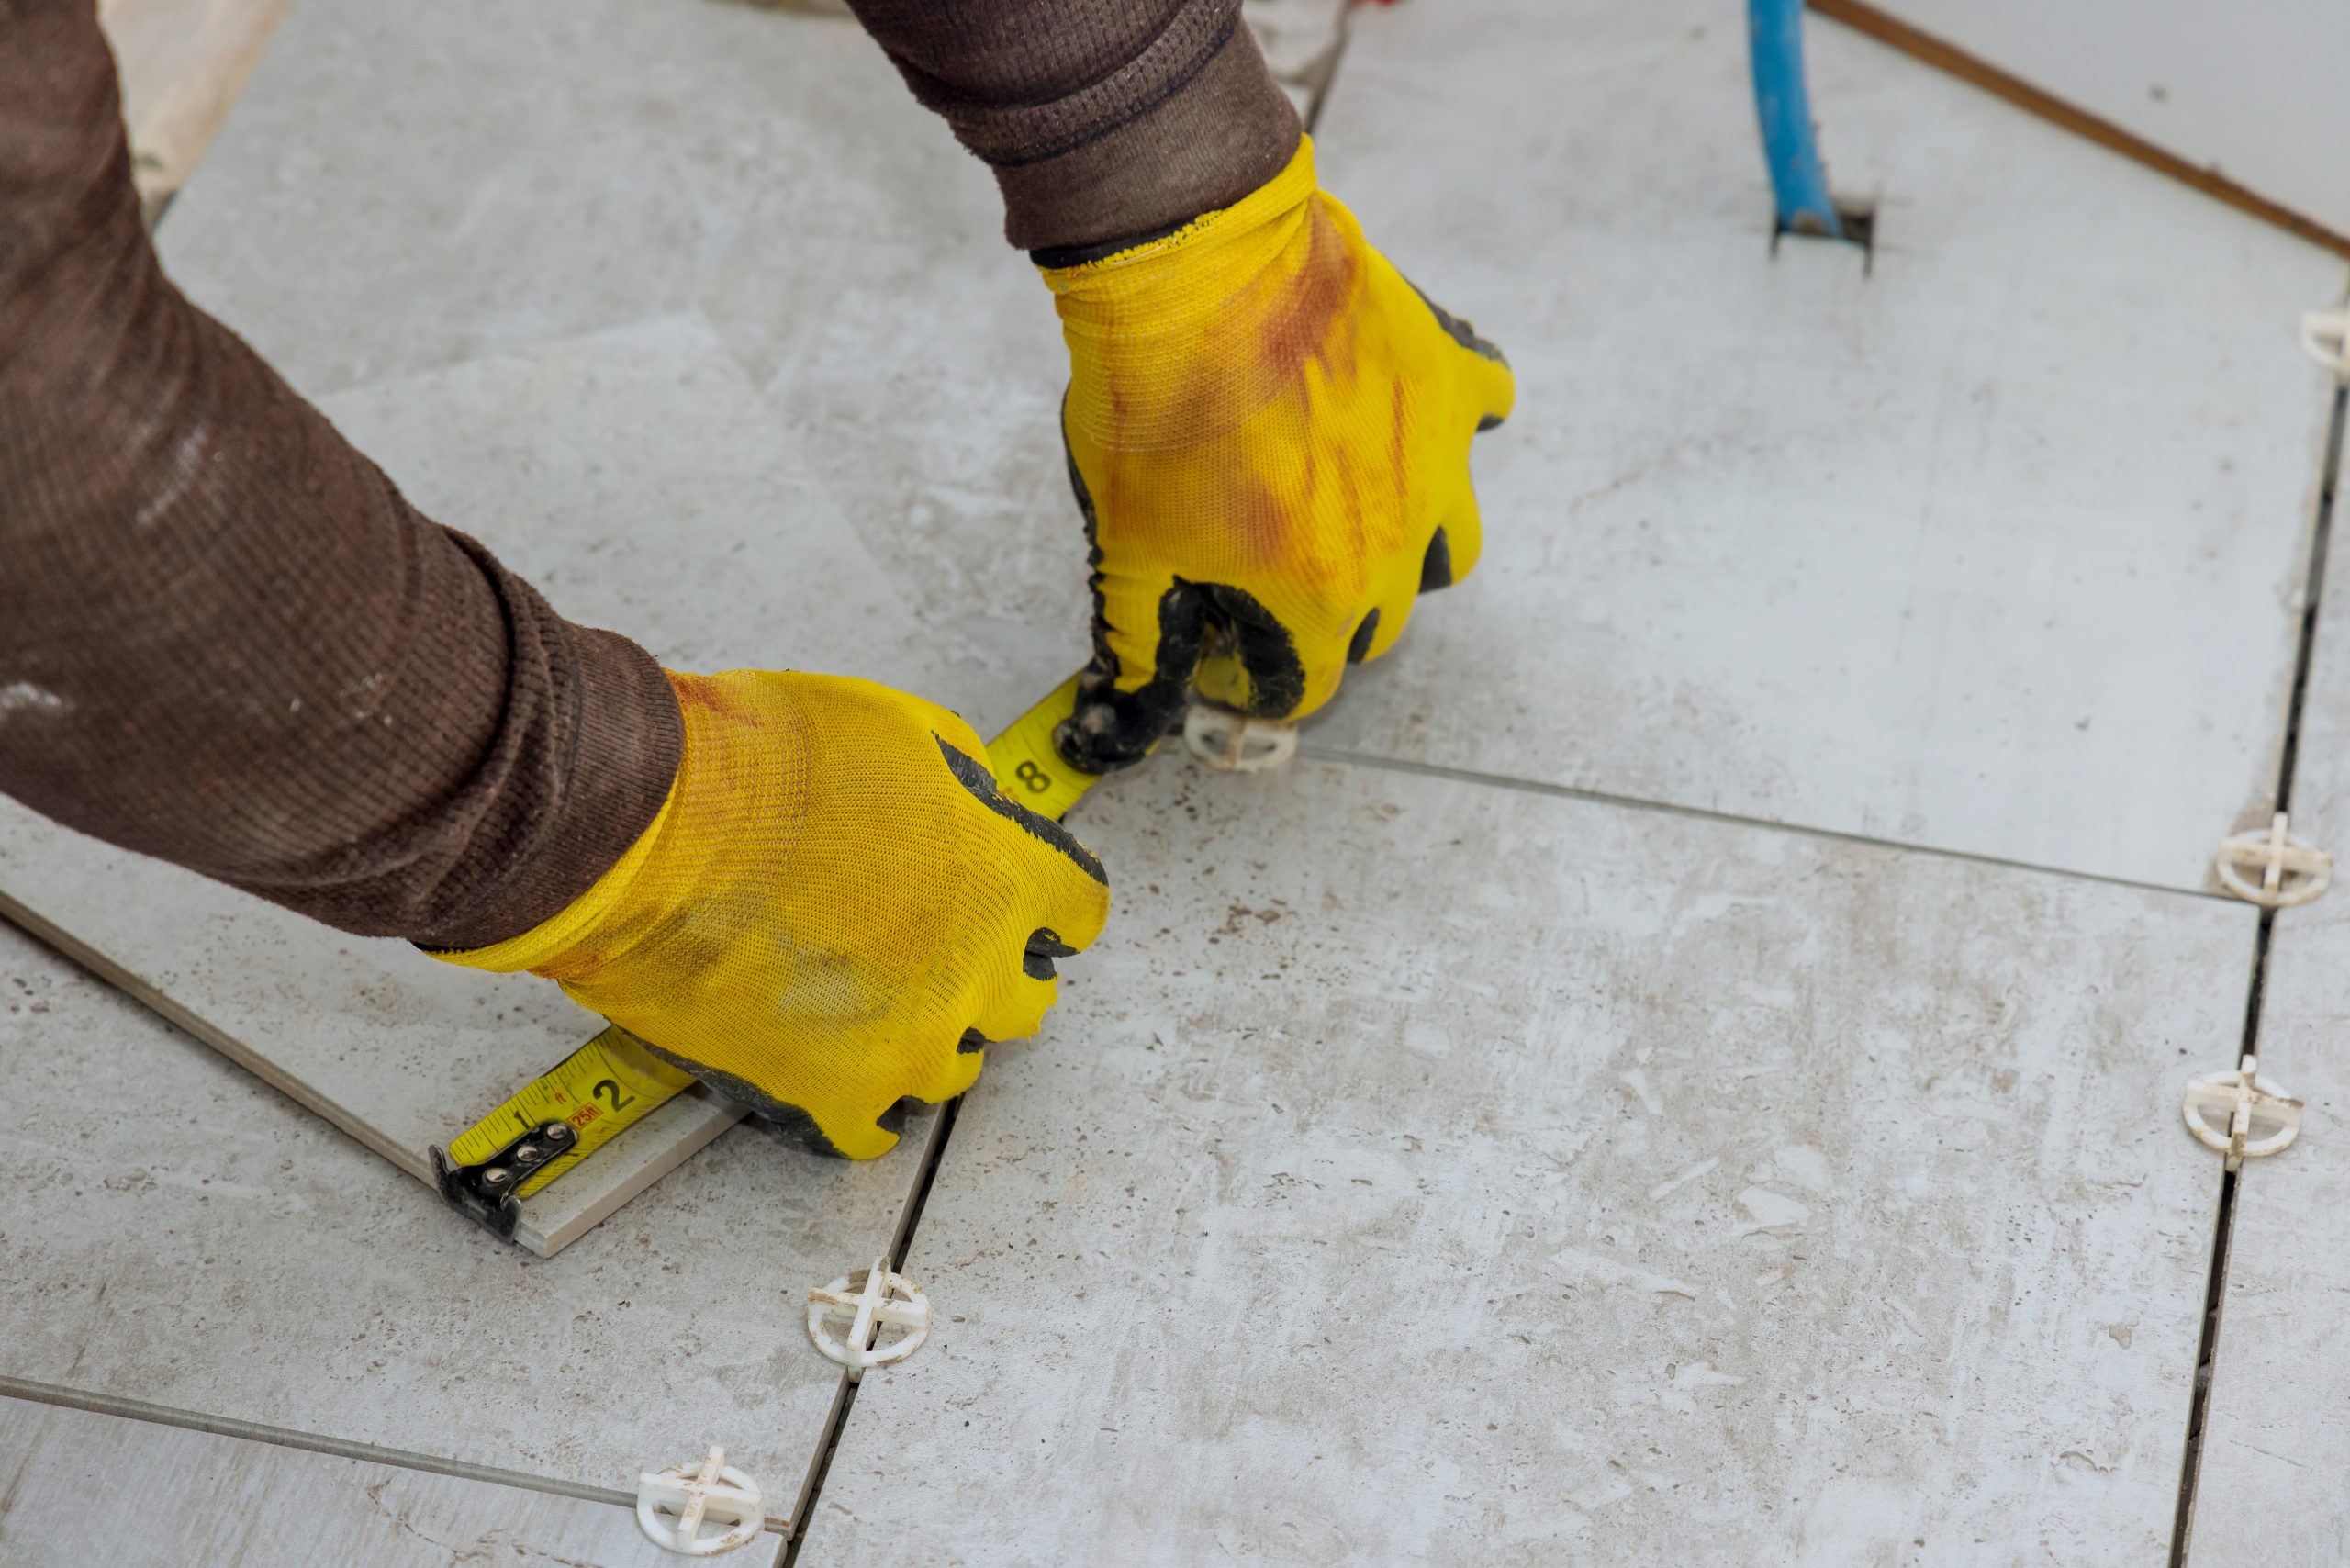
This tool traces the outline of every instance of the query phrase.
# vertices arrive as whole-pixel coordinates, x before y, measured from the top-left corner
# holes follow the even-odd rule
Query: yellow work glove
[[[869,1159],[897,1142],[881,1122],[904,1095],[936,1103],[963,1092],[980,1072],[984,1044],[1033,1034],[1057,996],[1053,959],[1086,947],[1103,926],[1110,897],[1101,863],[1061,827],[998,794],[979,736],[947,710],[867,681],[809,674],[739,671],[711,677],[670,674],[685,723],[683,756],[667,801],[640,839],[580,899],[532,930],[487,948],[435,955],[476,969],[537,973],[713,1085],[835,1153]]]
[[[1096,772],[1136,760],[1179,713],[1192,681],[1204,697],[1255,716],[1292,721],[1333,697],[1348,664],[1384,654],[1403,632],[1417,594],[1464,577],[1480,554],[1481,529],[1469,479],[1469,441],[1511,411],[1515,381],[1500,352],[1425,297],[1366,241],[1351,213],[1316,188],[1310,140],[1303,140],[1289,166],[1258,191],[1167,236],[1079,264],[1046,269],[1073,363],[1062,419],[1073,487],[1094,548],[1095,653],[1058,745],[1070,762]]]

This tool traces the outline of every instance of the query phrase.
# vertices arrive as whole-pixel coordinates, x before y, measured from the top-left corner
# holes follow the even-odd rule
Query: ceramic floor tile
[[[0,1398],[0,1471],[12,1478],[0,1497],[0,1559],[15,1568],[310,1568],[319,1563],[364,1564],[368,1568],[449,1568],[455,1563],[496,1562],[515,1568],[663,1568],[677,1562],[643,1537],[630,1508],[85,1411]],[[771,1532],[728,1559],[746,1568],[772,1568],[783,1538]]]
[[[2323,388],[2291,344],[2298,312],[2340,294],[2341,263],[1874,44],[1815,27],[1815,90],[1840,185],[1878,198],[1880,251],[1866,280],[1852,250],[1794,245],[1771,261],[1740,30],[1695,2],[1630,9],[1490,0],[1473,13],[1406,6],[1360,17],[1319,139],[1326,177],[1414,277],[1502,340],[1521,371],[1521,415],[1479,451],[1488,567],[1421,617],[1402,658],[1359,673],[1315,745],[1908,840],[2168,885],[2199,885],[2209,842],[2265,806]],[[312,389],[696,305],[810,446],[811,464],[929,634],[1007,702],[1041,693],[1085,654],[1082,557],[1053,424],[1065,367],[1046,298],[1001,241],[991,183],[909,101],[867,41],[839,21],[692,6],[524,8],[457,28],[436,3],[376,16],[351,0],[309,0],[166,230],[174,273]]]
[[[2350,135],[2350,113],[2329,65],[2350,50],[2350,14],[2322,0],[2237,0],[2221,28],[2194,7],[2134,6],[2122,0],[2078,0],[2055,7],[2018,0],[1881,0],[1876,7],[2204,168],[2210,168],[2343,234],[2350,234],[2350,185],[2342,179],[2337,151]]]
[[[1090,815],[1091,834],[1131,890],[1046,1041],[999,1058],[961,1109],[910,1255],[939,1327],[912,1360],[865,1380],[813,1515],[807,1561],[1337,1561],[1977,1562],[1988,1548],[2059,1563],[2159,1559],[2172,1522],[2215,1185],[2175,1119],[2177,1074],[2235,1038],[2254,914],[2230,903],[1362,767],[1304,762],[1289,773],[1235,781],[1169,764]]]
[[[2350,1154],[2342,1141],[2350,1124],[2350,1078],[2340,1045],[2350,1034],[2350,912],[2338,892],[2280,918],[2268,957],[2259,1069],[2305,1100],[2302,1132],[2285,1153],[2247,1162],[2239,1179],[2188,1559],[2191,1568],[2251,1568],[2259,1564],[2350,1561],[2350,1506],[2341,1482],[2350,1471]],[[2199,1056],[2193,1070],[2210,1071],[2235,1066],[2223,1045]],[[2219,1157],[2204,1156],[2216,1184]]]
[[[811,462],[927,632],[1003,700],[1024,704],[1048,690],[1089,654],[1083,547],[1054,423],[1067,366],[1049,298],[1023,255],[1005,245],[994,182],[923,108],[854,22],[688,0],[642,5],[521,5],[485,14],[450,0],[424,0],[394,15],[352,0],[305,0],[160,237],[172,274],[313,397],[391,375],[698,306],[808,442]]]
[[[2342,1138],[2350,1123],[2350,1077],[2340,1045],[2350,1033],[2350,906],[2339,886],[2310,905],[2279,913],[2266,969],[2259,1052],[2261,1070],[2306,1100],[2302,1135],[2284,1154],[2247,1162],[2239,1178],[2188,1563],[2196,1567],[2342,1561],[2350,1556],[2350,1509],[2338,1482],[2350,1469],[2350,1169]],[[2350,565],[2336,543],[2318,632],[2292,792],[2294,831],[2339,853],[2350,830]],[[2197,1070],[2233,1067],[2218,1049]]]
[[[853,21],[700,0],[542,0],[486,9],[437,0],[387,9],[355,0],[306,0],[285,20],[224,129],[158,233],[165,264],[196,301],[228,319],[309,397],[691,308],[716,275],[734,272],[757,307],[744,322],[773,336],[744,342],[769,363],[799,335],[822,327],[816,305],[841,279],[881,276],[955,216],[933,208],[907,165],[935,167],[991,189],[986,173],[912,100],[889,62]]]
[[[386,1180],[377,1159],[130,1001],[15,931],[0,929],[0,1185],[13,1196],[0,1223],[0,1377],[512,1471],[576,1485],[632,1490],[636,1472],[699,1456],[714,1440],[764,1485],[772,1516],[789,1515],[817,1449],[840,1379],[806,1339],[803,1293],[869,1258],[893,1231],[898,1195],[917,1165],[920,1127],[899,1156],[860,1166],[808,1156],[744,1124],[554,1260],[538,1260],[456,1219],[422,1183]]]
[[[932,693],[990,724],[968,680],[916,635],[883,577],[808,476],[798,447],[699,319],[686,315],[336,396],[324,405],[429,514],[475,533],[537,582],[563,610],[591,624],[625,624],[668,665],[699,670],[748,666],[851,669]],[[0,800],[0,901],[70,938],[229,1049],[258,1057],[301,1098],[420,1179],[429,1178],[428,1147],[450,1139],[601,1026],[550,986],[480,974],[426,960],[406,944],[345,936],[179,869],[90,842]],[[529,1244],[551,1251],[626,1194],[610,1178],[652,1178],[732,1115],[699,1094],[675,1103],[524,1207]],[[858,1223],[889,1224],[901,1178],[875,1175]],[[843,1246],[868,1255],[876,1239],[844,1217]]]
[[[1518,416],[1478,454],[1488,554],[1467,607],[1431,604],[1407,658],[1373,671],[1320,735],[1325,745],[1898,838],[2158,883],[2199,886],[2212,840],[2265,801],[2291,656],[2292,605],[2328,397],[2292,343],[2299,312],[2340,294],[2342,263],[1902,57],[1825,23],[1808,29],[1814,100],[1835,185],[1876,199],[1878,252],[1865,279],[1853,248],[1788,242],[1773,262],[1740,27],[1708,6],[1625,7],[1494,0],[1469,25],[1452,9],[1407,6],[1359,16],[1324,121],[1325,175],[1416,280],[1496,337],[1519,368]]]

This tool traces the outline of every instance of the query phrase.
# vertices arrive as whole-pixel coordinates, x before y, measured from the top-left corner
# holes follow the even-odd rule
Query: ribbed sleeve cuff
[[[656,819],[675,780],[683,746],[683,727],[674,691],[656,662],[636,644],[608,631],[571,627],[576,711],[567,736],[573,753],[561,770],[567,786],[528,834],[527,844],[512,857],[507,874],[435,927],[411,935],[419,946],[439,950],[486,947],[537,927],[580,897],[625,855]]]
[[[1006,234],[1012,244],[1029,251],[1091,246],[1157,233],[1210,210],[1232,205],[1280,173],[1295,151],[1303,130],[1294,108],[1269,74],[1259,50],[1245,28],[1234,26],[1189,74],[1154,102],[1086,140],[1037,155],[989,156],[1001,146],[981,152],[994,169],[1006,206]]]

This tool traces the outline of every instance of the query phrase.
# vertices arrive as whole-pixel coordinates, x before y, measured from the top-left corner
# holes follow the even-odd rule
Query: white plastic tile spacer
[[[2307,903],[2323,892],[2330,883],[2332,857],[2288,833],[2288,813],[2277,812],[2268,829],[2232,835],[2223,841],[2215,858],[2215,869],[2225,889],[2236,896],[2268,908],[2288,908]],[[2247,873],[2248,868],[2259,870],[2257,882]]]
[[[2232,1172],[2240,1169],[2244,1159],[2274,1155],[2292,1144],[2300,1130],[2303,1103],[2282,1085],[2257,1073],[2256,1056],[2244,1056],[2238,1070],[2200,1075],[2188,1081],[2181,1109],[2188,1131],[2199,1143],[2226,1156],[2225,1168]]]
[[[2350,308],[2333,308],[2305,313],[2300,321],[2300,342],[2306,354],[2340,378],[2350,379]]]
[[[1186,748],[1198,759],[1222,771],[1254,772],[1277,768],[1292,759],[1296,745],[1296,728],[1292,724],[1253,719],[1213,704],[1196,701],[1188,709],[1183,725]]]
[[[755,1482],[742,1471],[725,1464],[723,1448],[713,1445],[699,1467],[671,1466],[657,1473],[640,1473],[635,1513],[643,1533],[664,1550],[686,1556],[709,1556],[736,1549],[750,1541],[765,1523],[762,1494]],[[712,1525],[724,1527],[722,1533],[705,1536],[702,1529]]]
[[[886,1260],[877,1260],[871,1269],[837,1279],[828,1286],[809,1291],[808,1332],[820,1352],[848,1368],[849,1380],[857,1383],[866,1368],[892,1363],[909,1357],[926,1338],[930,1320],[926,1295],[908,1279],[889,1271]],[[886,1345],[876,1343],[880,1330],[886,1325],[905,1330],[901,1337]],[[848,1318],[846,1334],[834,1334],[830,1319]]]

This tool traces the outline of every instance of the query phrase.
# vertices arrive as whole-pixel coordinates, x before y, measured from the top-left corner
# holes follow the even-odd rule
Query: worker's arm
[[[1069,759],[1096,772],[1136,760],[1181,711],[1191,689],[1256,716],[1287,721],[1309,714],[1335,695],[1347,666],[1393,648],[1420,593],[1466,575],[1481,552],[1481,523],[1469,482],[1469,441],[1511,411],[1515,385],[1498,350],[1418,293],[1367,241],[1349,212],[1318,188],[1311,149],[1240,20],[1239,0],[851,0],[915,91],[994,172],[1006,201],[1009,239],[1031,252],[1057,299],[1072,363],[1062,421],[1072,484],[1093,554],[1093,656],[1058,743]]]
[[[964,145],[990,166],[1004,198],[1009,241],[1030,251],[1127,243],[1237,201],[1281,171],[1297,145],[1301,124],[1240,18],[1241,0],[849,0],[862,23],[893,61],[919,100],[943,117]]]
[[[677,766],[682,733],[677,704],[655,661],[625,638],[572,624],[475,542],[430,521],[235,335],[187,302],[162,274],[140,218],[109,53],[88,0],[14,0],[0,10],[0,790],[73,828],[181,865],[348,930],[458,947],[491,943],[543,921],[581,892],[638,837],[661,806]]]
[[[713,678],[667,674],[627,639],[570,623],[478,544],[428,520],[235,336],[186,302],[162,275],[140,223],[109,57],[89,0],[0,0],[0,789],[72,828],[178,864],[352,932],[405,937],[480,968],[540,971],[727,1089],[845,1153],[875,1154],[895,1139],[878,1124],[901,1096],[944,1097],[972,1081],[984,1042],[1030,1031],[1054,997],[1054,960],[1091,942],[1108,908],[1101,867],[1063,832],[996,795],[979,740],[958,719],[915,699],[842,678],[741,672]]]

